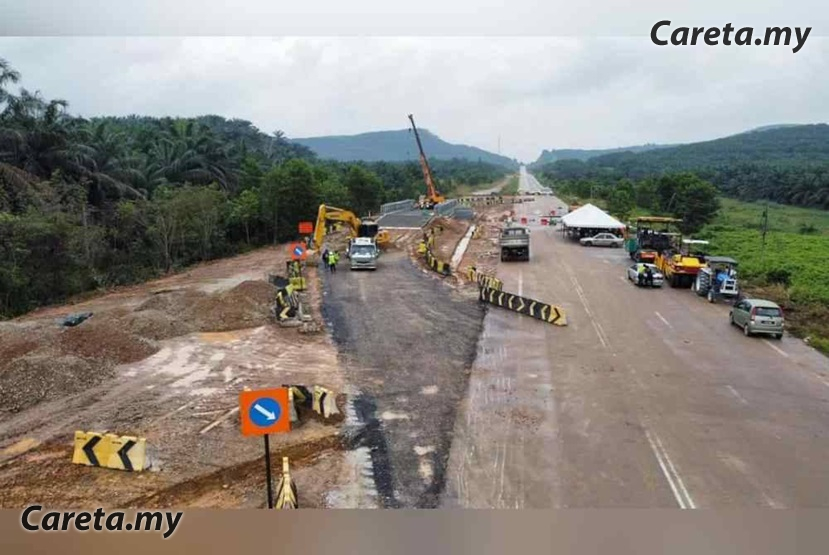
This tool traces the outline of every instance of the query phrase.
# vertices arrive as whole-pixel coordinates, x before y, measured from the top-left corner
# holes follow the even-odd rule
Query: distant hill
[[[617,152],[594,157],[585,161],[571,160],[560,160],[540,166],[536,171],[548,179],[592,179],[611,182],[624,178],[638,179],[678,172],[693,172],[715,184],[724,194],[745,200],[767,199],[788,204],[829,208],[829,124],[810,124],[806,125],[774,125],[714,140],[655,149],[642,152]]]
[[[563,149],[543,150],[540,156],[532,165],[535,166],[560,160],[586,160],[607,154],[622,152],[642,152],[662,148],[666,148],[674,145],[647,144],[627,147],[620,147],[608,149]]]
[[[663,148],[637,153],[624,152],[603,155],[590,160],[592,166],[617,169],[626,168],[636,173],[647,174],[658,172],[693,170],[740,163],[801,162],[806,163],[829,162],[829,125],[824,124],[803,125],[770,126],[718,139]]]
[[[408,128],[403,130],[371,132],[354,135],[327,136],[304,138],[294,138],[293,142],[310,148],[320,159],[331,159],[339,161],[392,162],[418,160],[418,150],[414,135]],[[418,128],[426,155],[430,159],[461,159],[471,161],[480,161],[512,168],[518,168],[518,161],[472,146],[448,143],[426,129]]]

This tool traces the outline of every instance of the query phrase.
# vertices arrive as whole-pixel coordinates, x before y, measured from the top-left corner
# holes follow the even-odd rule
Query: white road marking
[[[603,331],[598,323],[591,318],[591,322],[595,330],[600,341],[606,349],[608,345],[604,337]]]
[[[739,400],[744,404],[748,404],[748,402],[741,396],[737,390],[730,385],[726,385],[727,389]]]
[[[682,509],[696,508],[694,503],[671,460],[658,437],[645,428],[645,433],[654,454],[664,475],[667,480],[677,502]]]
[[[788,353],[787,353],[766,339],[763,339],[763,342],[780,354],[782,356],[786,358],[790,358],[789,357]]]
[[[655,311],[656,316],[666,325],[670,328],[673,329],[673,326],[657,311]]]

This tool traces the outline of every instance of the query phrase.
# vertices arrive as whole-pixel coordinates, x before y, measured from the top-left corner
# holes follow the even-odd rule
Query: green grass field
[[[694,237],[711,241],[709,253],[734,257],[739,263],[738,269],[743,289],[751,296],[766,298],[785,306],[790,331],[799,337],[808,337],[810,344],[829,355],[829,211],[768,204],[768,220],[765,249],[762,240],[762,215],[765,205],[761,203],[749,203],[724,198],[717,218]]]
[[[778,284],[785,287],[791,300],[797,302],[819,302],[829,304],[829,211],[800,208],[770,204],[768,210],[768,229],[764,250],[762,238],[762,220],[763,204],[742,202],[729,199],[722,199],[722,207],[716,219],[694,237],[711,241],[710,254],[732,256],[739,261],[740,275],[749,283],[757,286]]]
[[[519,183],[519,177],[516,175],[510,177],[507,183],[501,189],[500,193],[504,195],[516,195],[518,191]]]

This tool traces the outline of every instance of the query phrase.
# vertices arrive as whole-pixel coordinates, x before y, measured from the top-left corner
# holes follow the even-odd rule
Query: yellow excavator
[[[350,228],[350,238],[363,237],[373,238],[380,248],[390,243],[390,236],[388,230],[381,230],[375,221],[367,219],[361,219],[352,212],[347,210],[322,204],[319,208],[313,236],[313,243],[312,248],[320,250],[329,222],[341,222],[347,224]]]
[[[412,114],[407,115],[410,120],[415,136],[419,151],[419,158],[427,188],[427,195],[419,197],[418,206],[421,208],[432,209],[436,205],[445,202],[446,198],[437,191],[428,162],[426,158],[418,132]]]

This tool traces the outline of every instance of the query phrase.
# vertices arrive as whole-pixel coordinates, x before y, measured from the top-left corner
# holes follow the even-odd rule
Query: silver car
[[[617,247],[622,247],[624,240],[611,233],[600,233],[592,237],[581,238],[580,243],[584,246],[594,246]]]
[[[664,280],[664,276],[654,264],[646,263],[636,263],[627,268],[627,278],[636,285],[638,285],[639,271],[640,267],[650,268],[653,276],[653,287],[662,287]]]
[[[777,339],[781,339],[784,331],[784,317],[782,309],[775,302],[759,299],[744,299],[735,304],[729,314],[730,323],[743,329],[745,335],[763,334],[770,335]]]

